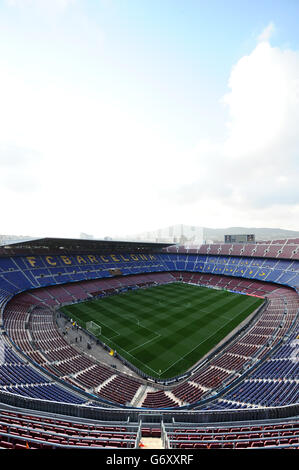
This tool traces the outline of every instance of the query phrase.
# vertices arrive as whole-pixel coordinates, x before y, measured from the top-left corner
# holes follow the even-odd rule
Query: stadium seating
[[[299,301],[299,240],[282,241],[252,244],[210,244],[192,248],[170,247],[161,252],[150,255],[133,254],[112,255],[78,254],[0,257],[0,310],[3,329],[0,338],[0,391],[31,400],[41,400],[88,407],[99,406],[111,408],[122,406],[144,410],[178,410],[182,407],[200,411],[240,410],[279,407],[298,403],[299,395],[297,345]],[[203,364],[199,364],[185,380],[167,387],[156,384],[145,385],[142,379],[126,375],[81,353],[58,332],[54,312],[62,305],[79,302],[97,297],[115,294],[124,289],[163,284],[174,281],[184,282],[256,296],[267,299],[267,304],[255,322],[230,343],[224,345]],[[136,447],[138,428],[117,430],[108,437],[108,431],[97,429],[84,433],[78,421],[75,426],[70,423],[37,424],[38,419],[0,411],[0,448],[40,448],[65,446]],[[292,422],[292,427],[283,430],[284,423],[277,429],[254,431],[251,425],[239,432],[235,426],[211,429],[183,430],[181,425],[165,427],[165,443],[171,448],[219,448],[298,447],[298,422]],[[117,276],[110,272],[115,269],[122,274]]]
[[[299,421],[295,420],[285,423],[269,424],[244,424],[236,426],[232,424],[228,426],[201,426],[181,424],[171,424],[165,423],[163,427],[164,437],[167,448],[190,449],[240,449],[244,448],[248,449],[259,448],[288,448],[299,449]]]
[[[23,305],[39,305],[55,306],[88,298],[96,293],[104,293],[127,286],[142,285],[153,282],[158,283],[179,279],[189,282],[212,286],[263,297],[278,289],[277,285],[260,281],[248,281],[230,276],[202,274],[177,270],[172,272],[128,276],[124,278],[101,279],[72,284],[44,287],[16,296],[14,301],[10,302],[5,312],[4,323],[9,335],[30,357],[56,376],[66,378],[69,382],[85,389],[98,388],[96,393],[101,397],[113,402],[123,404],[130,403],[136,394],[141,384],[129,378],[126,387],[128,393],[118,394],[117,390],[122,390],[122,385],[118,385],[119,376],[103,365],[94,364],[90,359],[78,357],[78,351],[72,349],[56,330],[51,311],[36,310],[30,317],[30,333],[35,345],[34,349],[25,328],[28,313]],[[172,391],[172,399],[164,397],[159,404],[159,398],[163,395],[159,391],[146,394],[141,405],[145,407],[164,407],[166,402],[169,406],[178,406],[178,404],[194,403],[213,389],[230,382],[232,378],[255,358],[261,359],[268,349],[267,345],[277,328],[277,321],[282,322],[280,317],[274,324],[270,312],[274,299],[260,320],[262,328],[259,328],[259,323],[239,343],[232,346],[235,352],[237,347],[250,347],[253,355],[249,357],[227,351],[213,361],[204,369],[192,377],[192,383],[187,382],[185,386],[184,400],[173,401],[177,394],[181,396],[181,389]],[[240,259],[216,256],[200,257],[200,263],[211,266],[213,271],[217,270],[217,266],[230,263],[236,270],[236,265],[240,265]],[[186,254],[167,255],[165,263],[171,266],[184,268],[184,264],[195,270],[190,260],[186,261]],[[293,263],[285,261],[277,261],[274,266],[280,271],[287,270]],[[242,259],[242,265],[265,264],[269,267],[270,259],[260,263],[247,257]],[[187,394],[187,388],[191,388],[193,393]],[[98,387],[111,378],[105,386]],[[70,376],[76,373],[76,378]],[[284,330],[279,332],[280,336]]]
[[[0,410],[0,448],[7,449],[42,449],[77,448],[82,446],[90,448],[135,448],[139,425],[135,424],[106,422],[98,423],[98,422],[71,420],[66,417],[56,418],[47,416],[30,414],[22,412],[15,412]]]

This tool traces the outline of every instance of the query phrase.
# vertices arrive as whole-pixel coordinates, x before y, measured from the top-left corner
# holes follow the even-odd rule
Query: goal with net
[[[101,335],[101,326],[94,322],[94,321],[90,321],[86,323],[86,329],[95,336],[97,337]]]

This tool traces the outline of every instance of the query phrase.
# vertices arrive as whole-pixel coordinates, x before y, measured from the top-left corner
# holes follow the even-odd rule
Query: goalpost
[[[90,322],[86,322],[86,329],[95,336],[97,337],[101,335],[101,326],[96,323],[93,321],[88,321]]]

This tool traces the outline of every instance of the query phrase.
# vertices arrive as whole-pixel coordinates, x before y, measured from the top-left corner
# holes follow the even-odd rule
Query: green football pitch
[[[183,373],[198,361],[224,338],[238,325],[260,306],[263,300],[259,298],[203,287],[196,286],[177,282],[148,288],[128,291],[124,293],[63,307],[61,310],[69,317],[73,318],[79,325],[85,328],[87,322],[92,321],[101,326],[101,333],[99,339],[149,376],[162,379],[170,378]]]

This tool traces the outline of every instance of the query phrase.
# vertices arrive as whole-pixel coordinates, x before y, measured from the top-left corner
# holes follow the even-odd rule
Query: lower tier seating
[[[206,425],[197,426],[193,424],[164,424],[164,436],[167,448],[190,449],[247,449],[276,447],[299,449],[299,419],[290,421],[272,424],[270,423],[264,424],[256,423],[236,425],[235,424],[214,426]]]

